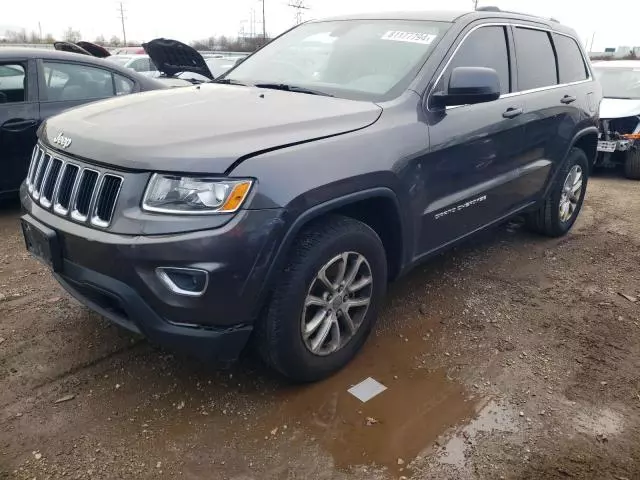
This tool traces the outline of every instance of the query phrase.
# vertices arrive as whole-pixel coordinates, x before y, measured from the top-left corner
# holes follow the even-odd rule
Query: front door
[[[523,151],[522,145],[525,126],[523,120],[524,106],[520,96],[510,96],[514,83],[511,39],[508,26],[488,25],[472,30],[459,46],[436,84],[434,91],[446,91],[451,71],[457,67],[489,67],[496,70],[501,80],[501,98],[492,102],[448,108],[440,111],[428,110],[427,115],[431,151],[420,160],[420,168],[425,186],[425,197],[421,203],[421,229],[418,240],[418,256],[425,255],[505,216],[523,204],[524,198],[532,194],[518,181],[522,173],[518,168]]]
[[[29,162],[36,140],[36,132],[39,121],[39,111],[37,99],[37,91],[35,79],[34,63],[24,61],[0,61],[0,196],[11,194],[18,190],[21,182],[26,176]]]

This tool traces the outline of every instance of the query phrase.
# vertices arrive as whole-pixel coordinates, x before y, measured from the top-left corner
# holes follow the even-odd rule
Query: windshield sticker
[[[422,44],[429,45],[437,38],[437,35],[432,34],[411,32],[395,31],[388,31],[380,38],[383,40],[397,41]]]

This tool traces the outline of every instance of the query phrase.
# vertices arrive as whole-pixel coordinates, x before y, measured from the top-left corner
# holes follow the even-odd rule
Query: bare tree
[[[81,39],[81,35],[80,31],[76,30],[75,31],[72,27],[68,27],[66,31],[64,32],[63,39],[66,41],[74,43],[80,41]]]
[[[23,28],[23,30],[17,31],[7,31],[5,35],[8,43],[27,43],[27,40],[28,41],[26,32]]]
[[[51,33],[48,33],[44,36],[43,43],[49,44],[53,44],[55,41],[55,39]]]
[[[109,43],[109,45],[112,46],[116,47],[117,46],[121,46],[122,44],[122,43],[119,37],[115,35],[114,35],[110,38]]]
[[[39,32],[31,31],[28,36],[28,42],[33,44],[40,43],[41,41],[40,35],[37,33]]]
[[[105,37],[102,35],[100,35],[95,38],[94,43],[98,45],[103,46],[107,43]]]

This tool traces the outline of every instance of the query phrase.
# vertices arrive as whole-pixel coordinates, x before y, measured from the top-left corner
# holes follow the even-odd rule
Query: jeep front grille
[[[67,217],[82,223],[88,222],[92,225],[104,228],[108,227],[111,222],[123,181],[122,177],[113,173],[99,171],[71,160],[56,155],[44,150],[41,146],[37,145],[34,150],[28,171],[26,183],[30,196],[44,208],[48,209],[52,207],[54,213],[60,216]]]

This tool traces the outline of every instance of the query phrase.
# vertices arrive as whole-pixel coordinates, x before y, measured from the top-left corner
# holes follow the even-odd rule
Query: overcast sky
[[[146,40],[161,36],[187,41],[219,34],[236,35],[243,24],[245,31],[249,31],[251,10],[255,9],[257,21],[261,21],[262,2],[258,0],[125,0],[127,39]],[[480,5],[497,5],[501,8],[554,17],[576,29],[583,40],[590,43],[592,35],[596,32],[594,50],[602,50],[606,46],[640,46],[640,1],[633,0],[480,0]],[[43,33],[51,33],[58,39],[69,25],[82,33],[83,39],[92,40],[101,34],[108,38],[114,35],[123,36],[118,15],[119,2],[112,0],[3,0],[11,6],[2,8],[1,26],[19,27],[37,31],[40,21]],[[390,10],[418,10],[441,9],[466,10],[471,8],[473,0],[326,0],[305,0],[310,9],[305,11],[304,18],[309,19],[347,13]],[[294,10],[286,5],[295,0],[266,0],[267,31],[270,35],[279,33],[294,23]],[[261,32],[262,24],[256,24],[256,29]]]

